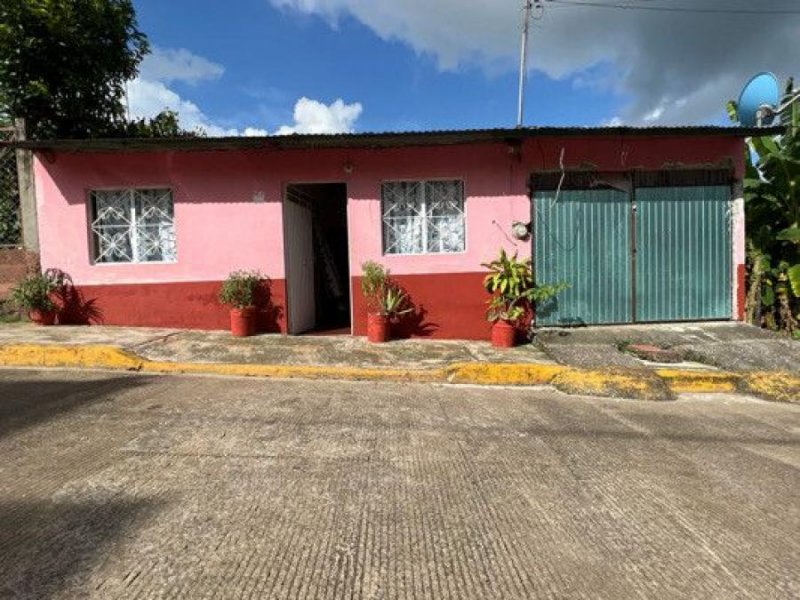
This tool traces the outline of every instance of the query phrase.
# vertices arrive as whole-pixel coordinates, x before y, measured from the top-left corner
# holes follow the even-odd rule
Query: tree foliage
[[[753,137],[747,155],[747,171],[745,181],[745,198],[749,281],[748,290],[747,315],[750,322],[790,333],[800,331],[800,212],[800,106],[796,102],[792,108],[791,118],[785,133],[775,137]],[[794,87],[791,79],[787,84],[787,93],[791,93]],[[730,113],[735,117],[736,105],[730,103]]]
[[[136,76],[138,65],[149,50],[147,38],[138,28],[131,0],[1,0],[0,5],[0,112],[6,117],[25,117],[29,136],[35,138],[70,138],[118,135],[126,131],[124,98],[126,82]]]
[[[138,119],[128,122],[125,128],[125,135],[132,137],[148,138],[167,137],[191,137],[204,136],[205,132],[200,129],[193,131],[184,130],[181,126],[178,115],[175,111],[169,110],[165,110],[154,117],[147,119]]]

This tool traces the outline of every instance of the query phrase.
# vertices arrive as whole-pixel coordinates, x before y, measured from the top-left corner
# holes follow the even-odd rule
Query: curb
[[[456,363],[445,367],[429,369],[394,369],[328,366],[203,363],[184,363],[149,360],[115,346],[103,345],[10,344],[0,346],[0,366],[21,367],[99,368],[165,374],[200,374],[291,379],[406,382],[425,383],[455,383],[485,385],[550,385],[567,394],[650,400],[669,400],[681,393],[748,393],[768,400],[800,402],[800,376],[788,373],[772,372],[735,373],[666,369],[652,371],[632,370],[614,370],[600,371],[574,368],[555,364],[505,363]]]

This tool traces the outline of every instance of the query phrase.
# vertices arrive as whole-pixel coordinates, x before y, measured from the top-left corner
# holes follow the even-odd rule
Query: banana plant
[[[794,103],[790,123],[785,132],[777,136],[752,137],[746,154],[747,170],[744,183],[749,274],[747,316],[752,323],[793,333],[799,329],[800,311],[800,105]],[[736,120],[736,103],[728,103],[729,113]],[[787,82],[787,93],[791,93],[794,88],[793,80]]]

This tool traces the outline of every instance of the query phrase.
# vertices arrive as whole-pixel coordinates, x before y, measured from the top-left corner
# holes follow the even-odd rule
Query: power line
[[[745,15],[800,15],[800,9],[760,9],[708,8],[674,7],[620,3],[605,3],[588,0],[548,0],[548,4],[552,5],[556,4],[562,7],[588,7],[627,10],[636,10],[660,12],[676,12],[685,13]]]
[[[528,40],[532,11],[534,7],[534,1],[530,0],[525,0],[524,9],[521,44],[519,74],[518,101],[518,112],[517,127],[522,127],[524,118],[524,104],[525,84],[527,73],[527,62]],[[539,0],[536,0],[536,6],[540,4]]]

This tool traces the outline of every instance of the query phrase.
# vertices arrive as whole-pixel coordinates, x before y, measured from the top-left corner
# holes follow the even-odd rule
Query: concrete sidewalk
[[[740,392],[772,400],[800,401],[800,374],[793,353],[800,351],[800,344],[741,325],[725,324],[544,330],[534,343],[507,350],[494,349],[486,342],[426,340],[403,340],[377,345],[349,336],[298,336],[265,335],[234,339],[229,333],[158,329],[106,327],[38,327],[27,324],[0,325],[0,366],[108,368],[163,373],[196,373],[291,378],[470,383],[484,385],[552,385],[566,393],[666,401],[683,392]],[[646,362],[625,351],[626,345],[645,342],[675,350],[682,361],[675,365]],[[739,349],[751,348],[748,360],[742,360]]]
[[[97,345],[114,346],[152,361],[235,364],[377,368],[397,368],[419,370],[446,366],[458,363],[496,363],[557,364],[535,345],[528,344],[509,350],[496,350],[487,342],[440,340],[397,340],[384,344],[370,344],[365,338],[346,335],[326,336],[290,336],[267,334],[238,339],[223,331],[207,331],[93,326],[71,326],[39,327],[27,324],[0,325],[0,345],[31,343],[74,346]]]

